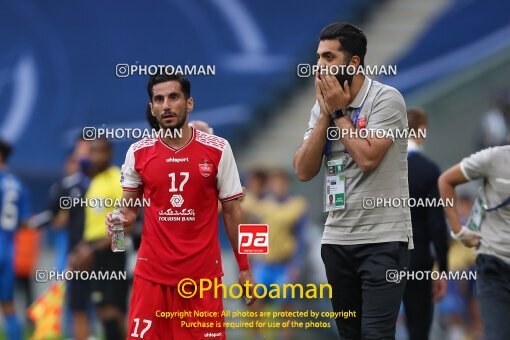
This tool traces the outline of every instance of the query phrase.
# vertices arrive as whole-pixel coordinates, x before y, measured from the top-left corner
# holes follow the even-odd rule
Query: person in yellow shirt
[[[121,173],[119,168],[111,164],[113,153],[112,145],[105,139],[99,139],[91,142],[90,158],[91,164],[91,181],[84,198],[85,206],[85,222],[83,239],[75,248],[70,256],[70,270],[95,271],[98,278],[100,273],[113,272],[117,273],[125,271],[126,257],[125,252],[112,252],[110,242],[105,233],[104,222],[106,215],[116,208],[111,204],[122,199],[122,191],[120,184]],[[127,305],[128,281],[121,279],[115,280],[89,280],[88,290],[82,293],[90,295],[97,308],[97,314],[103,325],[106,339],[118,339],[125,338],[124,329],[124,321]]]
[[[253,260],[254,272],[257,277],[257,282],[266,283],[281,283],[294,282],[298,277],[304,254],[304,229],[307,222],[307,203],[304,197],[293,195],[290,191],[290,184],[288,175],[283,169],[273,169],[267,172],[253,172],[249,181],[247,193],[242,205],[245,215],[249,215],[252,223],[261,223],[269,225],[269,247],[271,251],[267,254],[258,256]]]
[[[242,206],[245,214],[251,218],[253,223],[261,223],[269,225],[269,253],[254,256],[251,260],[255,281],[268,287],[272,284],[284,284],[297,282],[301,274],[301,270],[304,266],[306,255],[305,229],[308,223],[307,202],[304,197],[292,194],[290,188],[290,180],[286,171],[282,169],[272,169],[267,171],[257,170],[252,173],[247,183],[248,191]],[[294,309],[291,305],[292,298],[270,299],[261,300],[251,309],[256,312]],[[288,339],[294,337],[294,331],[290,329],[281,329],[275,330],[259,328],[253,330],[252,337],[260,337]]]

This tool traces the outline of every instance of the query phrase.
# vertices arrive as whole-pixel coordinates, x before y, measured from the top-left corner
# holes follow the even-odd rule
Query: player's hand
[[[341,109],[345,109],[348,105],[351,99],[351,96],[349,86],[347,80],[344,82],[343,86],[340,85],[336,77],[331,75],[321,75],[320,78],[316,78],[317,83],[318,81],[319,88],[322,94],[325,106],[328,111],[330,115],[336,110]]]
[[[117,219],[113,218],[113,212],[111,212],[107,214],[105,222],[106,228],[106,233],[109,238],[111,238],[113,234],[112,227],[118,222]],[[123,222],[124,229],[126,229],[126,222],[128,222],[124,215],[120,215],[119,219]]]
[[[256,300],[254,293],[254,289],[255,281],[252,274],[250,270],[242,270],[244,271],[240,271],[238,280],[239,284],[243,286],[247,282],[249,282],[251,286],[249,294],[251,297],[246,303],[247,307],[253,304]],[[245,293],[244,291],[243,296],[243,297],[247,297],[246,291]]]
[[[330,117],[330,113],[329,109],[326,105],[323,95],[320,88],[320,74],[318,71],[315,78],[315,84],[316,98],[319,104],[320,108],[320,114],[325,116],[329,121]]]
[[[432,295],[434,303],[436,303],[440,301],[445,296],[447,289],[447,284],[446,280],[442,279],[438,279],[440,280],[433,280],[432,283]]]
[[[475,247],[479,245],[480,244],[481,234],[478,232],[473,231],[469,229],[464,226],[462,226],[461,230],[455,234],[452,229],[451,234],[452,238],[458,240],[468,247]]]

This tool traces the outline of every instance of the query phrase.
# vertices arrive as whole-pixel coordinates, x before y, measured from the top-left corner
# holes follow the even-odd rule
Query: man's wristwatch
[[[343,109],[338,109],[334,111],[331,115],[333,120],[343,117],[345,114]]]

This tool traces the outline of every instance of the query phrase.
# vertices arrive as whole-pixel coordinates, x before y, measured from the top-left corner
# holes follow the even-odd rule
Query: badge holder
[[[486,201],[484,197],[481,188],[471,210],[471,213],[468,220],[466,225],[469,230],[477,232],[480,232],[482,222],[485,216],[487,208]]]
[[[345,209],[345,204],[346,200],[345,193],[345,177],[344,172],[347,156],[343,159],[331,160],[326,160],[326,169],[325,173],[323,203],[324,212],[328,212]]]
[[[486,213],[495,211],[510,204],[510,196],[502,202],[496,206],[491,208],[487,207],[487,201],[484,196],[481,188],[480,188],[476,199],[471,211],[471,214],[468,220],[467,224],[467,228],[473,231],[479,232],[481,228],[481,224],[486,214]]]

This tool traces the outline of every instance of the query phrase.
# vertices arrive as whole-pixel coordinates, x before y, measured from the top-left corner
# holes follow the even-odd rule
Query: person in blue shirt
[[[28,219],[30,208],[29,204],[28,193],[25,187],[18,177],[11,173],[7,168],[6,161],[12,150],[11,146],[5,142],[0,140],[0,304],[5,321],[5,324],[8,340],[15,340],[22,339],[22,330],[21,323],[15,312],[14,301],[14,285],[15,281],[14,266],[14,236],[17,229]]]

